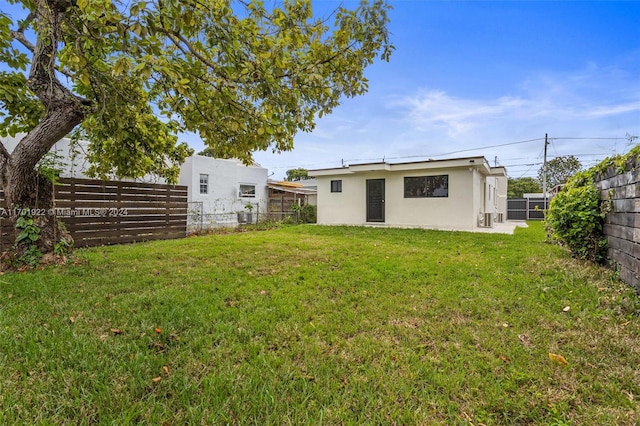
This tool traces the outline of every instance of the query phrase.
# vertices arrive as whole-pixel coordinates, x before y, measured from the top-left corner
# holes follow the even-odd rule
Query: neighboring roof
[[[491,167],[485,157],[481,156],[477,157],[470,157],[447,159],[397,163],[379,162],[374,163],[354,164],[337,168],[308,170],[308,175],[316,177],[320,176],[341,175],[353,174],[358,172],[381,171],[398,171],[417,170],[444,169],[464,167],[472,167],[485,175],[500,176],[506,176],[506,169],[503,167]]]
[[[273,189],[280,190],[285,192],[306,195],[313,195],[317,194],[317,189],[315,188],[304,187],[303,184],[298,182],[281,181],[279,182],[268,182],[268,188]]]

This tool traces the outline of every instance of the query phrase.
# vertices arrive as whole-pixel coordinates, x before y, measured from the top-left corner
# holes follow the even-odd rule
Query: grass
[[[564,249],[546,243],[541,223],[533,223],[513,236],[413,230],[342,227],[296,226],[264,231],[201,236],[179,240],[81,250],[84,263],[19,274],[0,275],[0,424],[326,424],[640,424],[640,299],[606,270],[573,260]],[[563,355],[568,365],[549,359],[549,353]]]

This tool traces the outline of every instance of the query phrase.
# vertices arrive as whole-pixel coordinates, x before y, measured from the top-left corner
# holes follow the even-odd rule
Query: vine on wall
[[[607,200],[602,200],[596,185],[599,176],[613,167],[619,175],[635,168],[640,160],[640,144],[634,147],[629,153],[605,159],[597,165],[587,170],[580,172],[573,176],[551,202],[545,220],[547,231],[551,238],[568,247],[575,256],[597,263],[603,264],[607,262],[607,241],[603,232],[605,216],[612,208],[611,197]]]

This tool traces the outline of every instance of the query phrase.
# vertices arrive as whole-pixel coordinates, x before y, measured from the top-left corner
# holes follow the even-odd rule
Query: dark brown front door
[[[385,179],[368,179],[366,182],[366,222],[385,222]]]

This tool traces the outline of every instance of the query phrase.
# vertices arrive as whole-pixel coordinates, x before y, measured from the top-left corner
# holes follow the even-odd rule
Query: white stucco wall
[[[85,153],[86,148],[86,144],[81,141],[76,144],[72,144],[70,139],[64,138],[54,144],[50,152],[56,154],[55,163],[55,168],[61,170],[61,177],[88,178],[84,172],[89,166]],[[11,154],[19,142],[25,135],[19,134],[14,137],[8,136],[1,141]]]
[[[181,169],[179,180],[179,185],[187,185],[189,189],[188,202],[202,202],[205,219],[204,225],[220,225],[237,223],[237,212],[247,212],[246,204],[251,203],[254,207],[254,220],[257,212],[265,212],[267,207],[267,180],[268,172],[266,168],[255,166],[246,166],[237,160],[227,160],[195,155],[187,158]],[[240,197],[239,192],[241,184],[255,185],[255,197]],[[208,194],[200,194],[200,174],[205,174],[209,175]]]
[[[485,180],[484,175],[477,170],[473,170],[473,175],[472,186],[474,189],[472,197],[473,201],[471,214],[472,214],[474,223],[473,224],[474,229],[478,227],[480,216],[484,213],[485,209],[485,193],[484,188]]]
[[[481,212],[492,213],[495,221],[497,219],[499,213],[502,213],[503,220],[506,220],[507,206],[507,192],[508,178],[506,176],[499,176],[492,175],[488,176],[480,176],[484,186],[482,197],[483,197],[483,207],[478,211]]]
[[[508,183],[508,179],[506,175],[504,176],[496,177],[496,182],[498,190],[497,212],[502,214],[503,219],[506,220],[507,216],[507,201]]]
[[[55,154],[54,163],[54,167],[61,171],[60,177],[93,179],[86,175],[85,172],[88,168],[90,164],[86,157],[88,142],[83,140],[74,143],[68,138],[63,138],[54,144],[49,153]],[[131,178],[123,178],[119,179],[114,176],[110,176],[109,179],[125,181],[145,182],[162,184],[167,183],[165,179],[156,175],[145,175],[145,176],[133,179]],[[13,151],[18,143],[24,136],[24,134],[19,134],[14,137],[9,136],[2,139],[2,142],[9,152]]]

